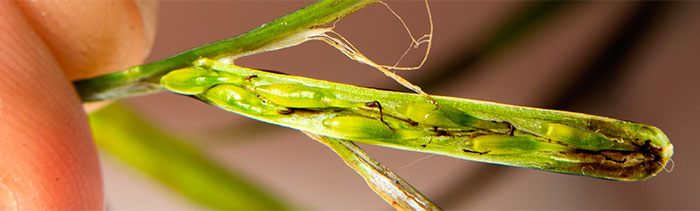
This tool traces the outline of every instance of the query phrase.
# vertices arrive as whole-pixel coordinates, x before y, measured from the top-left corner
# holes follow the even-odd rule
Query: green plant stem
[[[246,33],[234,37],[203,45],[163,60],[147,64],[132,67],[123,71],[74,82],[80,96],[84,102],[97,101],[120,98],[136,95],[145,94],[164,90],[159,85],[160,77],[170,71],[190,65],[195,59],[202,58],[220,59],[230,57],[235,57],[257,53],[269,46],[305,30],[329,24],[377,0],[322,0],[282,17],[262,25]]]
[[[633,181],[646,179],[655,175],[664,167],[673,153],[673,147],[664,133],[655,127],[603,117],[569,112],[523,107],[451,97],[433,96],[440,106],[432,109],[421,105],[430,105],[424,96],[415,94],[385,91],[295,76],[283,75],[229,65],[206,59],[201,59],[194,63],[193,68],[171,73],[178,76],[165,76],[164,85],[176,88],[172,85],[186,86],[174,80],[190,74],[195,79],[201,74],[221,74],[215,77],[239,78],[239,82],[207,85],[213,87],[195,96],[220,108],[263,121],[325,136],[364,143],[437,154],[478,161],[617,180]],[[368,106],[374,103],[381,104],[382,110]]]

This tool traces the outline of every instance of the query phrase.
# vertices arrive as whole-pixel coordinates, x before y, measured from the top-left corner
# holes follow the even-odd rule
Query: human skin
[[[0,210],[24,209],[28,210],[49,209],[104,209],[103,185],[97,152],[93,142],[85,111],[71,81],[108,73],[141,63],[150,50],[155,32],[155,6],[154,2],[110,1],[0,1],[0,101]]]

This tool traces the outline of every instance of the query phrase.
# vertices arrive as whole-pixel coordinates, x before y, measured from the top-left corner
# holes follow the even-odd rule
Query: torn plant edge
[[[429,33],[423,35],[417,39],[413,35],[411,31],[403,19],[385,2],[378,1],[383,5],[398,19],[408,34],[411,40],[410,44],[394,65],[385,65],[377,63],[360,52],[350,41],[334,30],[336,24],[340,19],[337,20],[328,27],[323,27],[304,29],[290,36],[257,49],[240,54],[218,58],[217,61],[228,64],[234,64],[234,60],[246,56],[264,52],[278,50],[299,45],[307,41],[314,40],[322,41],[338,50],[352,60],[373,67],[403,86],[425,97],[433,104],[438,105],[436,100],[418,86],[413,84],[390,70],[416,70],[422,67],[427,60],[431,49],[434,26],[432,18],[432,14],[427,0],[424,0],[429,22]],[[424,43],[427,45],[425,53],[421,61],[418,66],[404,67],[398,66],[402,59],[408,54],[410,50],[420,47]]]
[[[409,184],[378,161],[373,158],[352,142],[334,138],[303,132],[309,137],[325,145],[335,152],[347,165],[355,170],[358,174],[364,178],[370,188],[374,191],[388,203],[398,210],[442,210]]]

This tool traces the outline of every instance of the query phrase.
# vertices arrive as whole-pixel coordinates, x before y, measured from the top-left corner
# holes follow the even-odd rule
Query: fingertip
[[[0,29],[3,33],[0,37],[0,204],[0,210],[9,209],[44,210],[72,210],[103,209],[103,189],[99,162],[96,149],[91,137],[90,129],[80,101],[71,84],[66,78],[44,43],[36,34],[23,14],[20,7],[13,1],[0,1]]]
[[[49,48],[69,80],[78,80],[121,70],[142,62],[149,52],[153,42],[155,31],[156,5],[152,2],[114,1],[18,1],[21,7],[39,35]]]

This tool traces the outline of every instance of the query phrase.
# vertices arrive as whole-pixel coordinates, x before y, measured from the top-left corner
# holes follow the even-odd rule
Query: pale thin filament
[[[336,35],[340,37],[340,39],[325,34],[318,36],[310,37],[310,39],[320,40],[334,47],[340,51],[351,59],[368,65],[373,67],[399,83],[409,89],[424,96],[433,103],[437,105],[437,103],[430,95],[426,93],[419,87],[411,83],[405,79],[398,75],[386,69],[382,66],[377,64],[359,52],[352,44],[344,42],[346,40],[339,34],[333,31],[328,31],[331,33]]]
[[[675,161],[674,163],[673,159],[670,158],[669,161],[670,164],[671,162],[671,167],[669,168],[666,166],[664,166],[664,170],[668,173],[672,172],[675,167]]]
[[[384,2],[380,2],[401,22],[409,36],[411,40],[410,46],[406,49],[402,55],[393,66],[383,65],[381,66],[387,69],[396,70],[415,70],[421,68],[427,60],[431,47],[434,28],[431,11],[427,0],[425,2],[429,23],[430,28],[429,33],[424,35],[417,39],[416,40],[403,18],[398,15],[388,4]],[[408,53],[412,48],[418,48],[422,43],[427,43],[427,46],[425,54],[421,62],[417,66],[409,67],[400,67],[398,66],[401,61]]]
[[[365,56],[350,42],[344,37],[330,28],[324,30],[326,33],[308,37],[309,39],[322,41],[334,47],[351,59],[371,66],[381,71],[382,73],[398,82],[400,84],[409,89],[426,97],[429,101],[437,106],[437,102],[428,94],[419,87],[411,83],[402,77],[386,69],[399,70],[414,70],[420,68],[425,62],[429,54],[432,41],[433,26],[432,17],[427,0],[425,2],[430,24],[430,34],[424,35],[418,39],[415,39],[403,19],[396,13],[385,3],[381,2],[384,5],[398,18],[403,25],[412,41],[409,47],[393,66],[383,65],[378,64]],[[399,67],[397,66],[411,48],[416,48],[423,43],[427,43],[426,53],[423,59],[419,65],[414,67]],[[331,35],[337,36],[337,38],[332,36]]]
[[[424,156],[415,160],[410,163],[399,168],[397,169],[402,169],[410,167],[419,162],[430,158],[434,156],[434,154],[429,154],[431,155]]]

